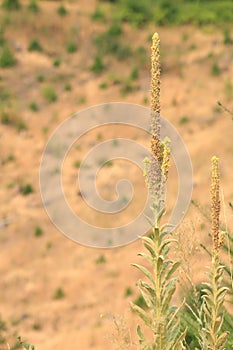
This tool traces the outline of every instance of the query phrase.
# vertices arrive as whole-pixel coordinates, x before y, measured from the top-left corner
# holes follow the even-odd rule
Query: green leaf
[[[152,308],[153,306],[153,300],[150,295],[149,296],[147,292],[145,292],[145,291],[139,281],[138,286],[138,287],[142,295],[142,296],[144,299],[148,308]]]
[[[143,257],[152,265],[153,263],[153,259],[149,254],[142,252],[138,254],[138,256],[142,256]]]
[[[137,305],[131,302],[130,301],[130,305],[132,309],[132,310],[136,312],[144,322],[146,326],[148,326],[150,329],[152,326],[152,321],[151,319],[144,310]]]
[[[154,242],[150,237],[144,236],[141,238],[144,242],[147,242],[153,249],[154,246]]]
[[[168,282],[171,277],[178,268],[180,266],[180,262],[177,262],[173,263],[171,267],[170,267],[168,271],[164,276],[164,283]]]
[[[154,281],[153,277],[151,273],[148,269],[141,265],[133,263],[132,266],[136,267],[137,268],[145,274],[153,284]]]
[[[153,247],[151,247],[151,245],[145,242],[144,243],[145,248],[149,251],[152,257],[155,257],[156,255]]]
[[[142,287],[144,288],[149,292],[151,296],[155,296],[155,290],[151,285],[144,281],[140,281],[142,280],[139,281]]]
[[[175,278],[171,280],[166,286],[164,294],[162,301],[162,306],[161,304],[162,311],[161,311],[163,314],[166,313],[166,312],[168,308],[172,297],[176,289],[176,280]]]
[[[166,246],[172,243],[177,242],[177,240],[175,239],[170,238],[165,240],[161,243],[159,251],[160,255],[165,247]]]
[[[145,338],[145,337],[141,329],[140,325],[138,325],[137,328],[137,333],[141,341],[142,339],[144,342]]]

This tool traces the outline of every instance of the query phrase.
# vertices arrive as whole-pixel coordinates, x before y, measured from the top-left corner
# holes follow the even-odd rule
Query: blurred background
[[[197,284],[205,277],[205,269],[201,270],[209,261],[208,254],[200,247],[200,243],[209,246],[210,180],[210,160],[213,154],[220,157],[222,190],[225,215],[229,226],[232,218],[232,211],[229,204],[233,201],[232,172],[233,166],[232,122],[233,98],[233,1],[213,1],[123,0],[107,1],[87,0],[42,1],[2,0],[0,10],[0,195],[1,200],[0,219],[0,323],[0,348],[5,349],[5,340],[9,342],[11,349],[17,349],[16,339],[17,335],[36,345],[36,349],[50,350],[55,349],[137,349],[136,323],[140,320],[129,310],[130,299],[143,305],[135,283],[142,276],[129,264],[140,261],[136,254],[143,248],[141,242],[137,241],[125,247],[109,250],[87,248],[70,241],[55,228],[47,216],[42,204],[39,189],[39,166],[44,147],[56,127],[74,113],[96,104],[120,101],[135,103],[150,107],[150,57],[151,37],[156,30],[161,38],[161,99],[162,115],[170,121],[182,136],[192,159],[194,175],[193,201],[182,224],[175,233],[181,240],[176,256],[182,259],[184,269]],[[83,157],[94,145],[115,136],[127,135],[148,146],[148,139],[137,131],[116,129],[100,128],[84,136],[68,154],[63,173],[64,187],[71,204],[87,219],[93,220],[101,226],[114,219],[101,217],[84,206],[78,192],[76,176]],[[135,182],[135,192],[144,190],[144,182],[141,171],[119,161],[113,161],[104,166],[98,179],[104,198],[111,199],[115,190],[114,183],[126,170]],[[174,204],[176,188],[168,183],[167,204],[169,208]],[[134,205],[131,211],[121,214],[124,222],[130,219],[135,210]],[[173,164],[170,175],[170,182],[176,183],[176,172]],[[178,301],[182,295],[181,288],[176,297]]]

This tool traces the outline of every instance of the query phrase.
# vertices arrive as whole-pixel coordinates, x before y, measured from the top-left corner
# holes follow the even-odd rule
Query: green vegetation
[[[95,261],[96,264],[101,264],[106,263],[106,259],[104,255],[100,255]]]
[[[28,9],[33,12],[36,13],[37,13],[41,10],[40,9],[38,5],[38,1],[36,0],[31,0],[28,6]]]
[[[24,184],[26,185],[21,185],[20,188],[20,193],[24,196],[26,196],[34,192],[33,188],[31,184]]]
[[[31,102],[29,105],[29,109],[34,112],[35,112],[39,111],[39,107],[36,102]]]
[[[91,17],[93,21],[104,22],[105,20],[105,15],[103,11],[100,7],[96,7],[95,11],[94,12]]]
[[[70,84],[66,84],[64,88],[65,91],[71,91],[72,89],[71,85]]]
[[[233,43],[233,38],[231,36],[230,28],[226,28],[223,33],[224,39],[223,41],[225,45],[232,45]]]
[[[60,5],[57,10],[58,15],[60,15],[62,17],[67,15],[68,13],[68,12],[64,5]]]
[[[87,96],[84,95],[80,96],[77,100],[77,102],[78,104],[82,104],[86,103],[86,97]]]
[[[81,161],[80,160],[76,160],[74,163],[74,167],[78,169],[79,169],[81,165]]]
[[[67,43],[66,49],[67,53],[73,53],[77,51],[77,44],[75,42],[71,41]]]
[[[190,122],[190,118],[188,116],[184,116],[180,118],[179,123],[181,125],[182,125],[186,124]]]
[[[95,74],[99,74],[103,72],[105,68],[105,66],[102,60],[101,56],[97,55],[96,54],[93,65],[92,64],[91,69]]]
[[[115,8],[114,17],[121,22],[127,22],[136,27],[142,27],[153,21],[154,25],[158,25],[162,26],[166,25],[173,26],[171,25],[194,24],[200,26],[210,24],[224,25],[227,23],[233,23],[232,1],[226,0],[219,1],[215,0],[211,1],[207,0],[200,1],[186,0],[179,0],[179,2],[174,2],[167,0],[154,1],[152,0],[143,1],[125,0],[119,0],[117,1],[110,1]]]
[[[54,294],[53,299],[58,300],[63,299],[65,296],[65,294],[62,288],[60,287],[58,288],[57,288]]]
[[[108,85],[106,82],[102,82],[99,86],[99,88],[105,90],[103,89],[107,89]]]
[[[0,47],[0,67],[3,68],[9,68],[15,66],[16,62],[16,61],[13,54],[10,49],[8,45],[6,44],[5,43],[1,49]]]
[[[45,78],[44,76],[40,74],[40,75],[37,76],[37,81],[40,82],[44,82]]]
[[[2,5],[3,8],[7,10],[19,10],[21,7],[20,1],[18,0],[3,0]]]
[[[32,39],[28,47],[28,51],[30,52],[34,51],[41,52],[43,51],[43,49],[41,45],[37,39]]]
[[[37,237],[39,237],[43,235],[43,230],[40,226],[36,226],[34,231],[34,235]]]
[[[14,123],[18,132],[22,132],[27,130],[28,129],[27,125],[24,120],[20,118],[16,118],[16,121],[15,119]]]
[[[125,289],[124,296],[127,297],[128,297],[132,295],[133,293],[132,289],[130,288],[132,287],[128,287]]]
[[[132,80],[137,80],[139,76],[138,68],[136,67],[134,68],[133,68],[130,74],[129,79]]]
[[[217,62],[214,62],[211,69],[211,75],[214,76],[219,76],[221,74],[221,70]]]
[[[3,111],[1,115],[1,123],[5,125],[9,125],[11,121],[10,120],[9,114]]]
[[[55,90],[53,86],[48,85],[43,88],[42,93],[43,97],[50,103],[52,103],[56,101],[57,99],[57,95]]]
[[[53,65],[55,67],[59,67],[61,63],[61,59],[60,58],[56,58],[55,60],[54,58]]]
[[[131,56],[132,56],[132,50],[130,46],[128,45],[124,45],[122,44],[120,39],[123,32],[122,29],[122,25],[118,22],[114,22],[113,20],[113,22],[106,31],[105,31],[97,36],[94,40],[94,42],[97,48],[98,55],[106,55],[110,54],[115,56],[119,61],[121,61]]]

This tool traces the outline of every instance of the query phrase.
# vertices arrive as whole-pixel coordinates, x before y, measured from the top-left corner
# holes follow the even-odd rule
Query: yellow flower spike
[[[215,156],[211,158],[212,164],[212,172],[211,193],[211,207],[212,227],[211,231],[212,233],[213,247],[213,251],[217,254],[220,246],[221,246],[220,241],[220,234],[219,230],[220,224],[219,225],[220,207],[219,186],[220,175],[219,174],[219,159]]]
[[[152,76],[151,83],[151,110],[157,114],[160,114],[160,41],[158,33],[154,33],[154,34],[152,38],[152,44],[151,51],[152,49],[151,56],[151,78]],[[159,135],[154,134],[157,136]]]
[[[167,180],[168,172],[170,165],[170,153],[171,153],[169,145],[170,145],[170,141],[167,137],[163,142],[163,153],[162,166],[161,164],[162,171],[164,178],[165,182]]]

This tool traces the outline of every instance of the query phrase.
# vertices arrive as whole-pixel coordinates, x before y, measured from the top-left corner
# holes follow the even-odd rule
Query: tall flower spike
[[[211,194],[211,210],[212,224],[212,228],[213,250],[214,253],[218,253],[218,251],[222,244],[222,237],[220,237],[219,221],[220,209],[219,187],[219,181],[220,177],[219,172],[219,159],[215,156],[211,158],[212,164],[212,173]]]
[[[159,49],[160,45],[160,41],[159,36],[156,32],[152,37],[151,58],[151,135],[151,160],[150,165],[148,171],[148,180],[150,192],[152,198],[155,218],[156,218],[158,214],[162,208],[164,202],[162,198],[163,196],[162,175],[162,171],[161,167],[163,158],[163,151],[160,139],[160,128],[161,124],[160,117],[160,51]]]
[[[160,118],[160,41],[158,33],[154,33],[152,38],[151,57],[151,130],[152,134],[151,145],[152,154],[161,161],[160,146],[160,123],[161,125]]]

